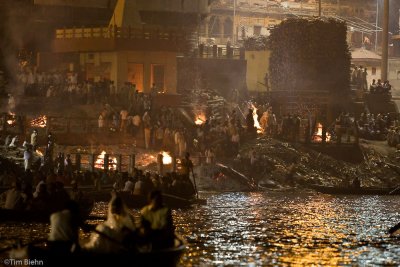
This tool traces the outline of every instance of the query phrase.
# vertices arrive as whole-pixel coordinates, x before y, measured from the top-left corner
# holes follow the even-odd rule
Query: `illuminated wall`
[[[265,75],[269,68],[269,63],[270,51],[245,51],[245,58],[247,61],[247,73],[246,77],[247,87],[249,91],[266,91],[266,87],[264,85],[264,79]]]
[[[133,51],[120,51],[118,52],[80,53],[80,63],[81,67],[85,72],[87,77],[95,81],[99,80],[102,78],[108,78],[113,81],[116,81],[117,89],[122,87],[125,82],[135,83],[138,91],[149,92],[153,82],[157,82],[157,86],[162,89],[167,93],[172,94],[176,93],[177,79],[177,67],[176,59],[177,53],[173,52]],[[158,70],[161,66],[163,70],[163,82]]]

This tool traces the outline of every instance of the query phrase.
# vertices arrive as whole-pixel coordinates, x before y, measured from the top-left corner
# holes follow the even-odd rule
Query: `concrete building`
[[[240,42],[243,38],[258,35],[268,35],[271,28],[280,23],[283,19],[291,17],[309,17],[318,15],[318,1],[314,0],[306,0],[302,1],[292,0],[217,0],[212,3],[209,17],[205,19],[200,31],[203,43],[212,38],[215,43],[224,44],[228,41]],[[357,47],[361,47],[366,36],[373,44],[375,40],[376,4],[376,0],[341,0],[339,1],[322,1],[322,15],[336,18],[348,21],[350,36],[349,40],[351,45]]]
[[[39,64],[42,69],[61,68],[68,71],[82,73],[85,79],[97,81],[102,79],[114,81],[119,89],[126,82],[134,83],[139,91],[150,92],[151,87],[154,82],[158,89],[170,94],[176,93],[177,79],[177,57],[183,55],[190,50],[196,40],[193,36],[200,21],[208,14],[209,8],[208,0],[193,0],[189,1],[175,0],[164,1],[156,0],[147,1],[139,0],[118,0],[113,13],[108,24],[101,27],[79,27],[64,29],[58,29],[52,44],[52,52],[40,54]]]

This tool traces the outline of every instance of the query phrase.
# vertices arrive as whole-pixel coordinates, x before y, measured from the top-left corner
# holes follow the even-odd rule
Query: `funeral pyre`
[[[30,123],[31,127],[45,128],[47,125],[47,119],[46,115],[42,115],[38,117],[31,120]]]

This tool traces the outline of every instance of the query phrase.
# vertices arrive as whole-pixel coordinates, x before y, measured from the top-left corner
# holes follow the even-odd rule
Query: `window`
[[[131,83],[136,85],[136,89],[140,92],[144,91],[143,90],[143,64],[137,63],[128,63],[128,81]]]
[[[261,33],[261,26],[254,26],[254,35],[260,35]]]
[[[151,85],[150,85],[151,87],[154,82],[159,91],[164,91],[165,87],[164,89],[165,82],[164,84],[165,74],[165,69],[164,65],[156,64],[152,64],[151,67]]]
[[[374,67],[372,67],[372,75],[376,75],[376,68]]]

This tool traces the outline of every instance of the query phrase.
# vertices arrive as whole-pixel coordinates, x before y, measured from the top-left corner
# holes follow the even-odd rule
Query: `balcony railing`
[[[94,38],[117,39],[145,39],[152,40],[150,39],[163,40],[185,40],[192,37],[191,35],[183,31],[173,30],[147,29],[142,28],[120,27],[107,27],[87,28],[84,27],[80,28],[56,29],[56,39],[73,39]]]

